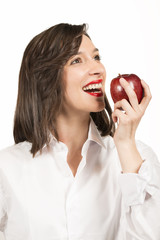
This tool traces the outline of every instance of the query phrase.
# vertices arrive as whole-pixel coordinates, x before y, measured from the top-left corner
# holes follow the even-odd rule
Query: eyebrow
[[[98,48],[94,48],[93,53],[99,51],[99,49]],[[79,55],[83,54],[83,52],[79,52],[75,55]]]

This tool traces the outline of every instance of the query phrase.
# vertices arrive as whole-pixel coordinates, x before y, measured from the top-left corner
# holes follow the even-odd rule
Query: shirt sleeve
[[[142,157],[144,161],[138,173],[139,174],[133,173],[125,173],[120,175],[120,184],[122,195],[122,218],[124,234],[126,240],[160,240],[160,163],[157,158],[153,151],[148,146],[142,149],[144,150],[139,150]]]
[[[3,233],[6,223],[7,219],[6,208],[6,204],[4,194],[3,184],[1,176],[1,171],[0,173],[0,231],[2,231]]]

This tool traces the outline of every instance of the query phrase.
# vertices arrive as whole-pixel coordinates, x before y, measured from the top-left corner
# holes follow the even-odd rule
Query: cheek
[[[75,70],[65,72],[64,75],[64,83],[65,91],[66,93],[77,92],[77,94],[80,89],[81,91],[81,82],[83,78],[83,76],[82,71],[81,71],[74,69]]]
[[[65,99],[68,103],[68,101],[70,102],[77,101],[78,97],[80,93],[80,84],[79,86],[78,81],[75,80],[77,79],[75,79],[69,78],[71,79],[67,79],[67,81],[65,83],[64,93]]]
[[[106,75],[107,75],[105,67],[103,65],[104,71],[104,75],[103,73],[104,79],[104,84],[106,81]]]
[[[79,85],[74,82],[67,82],[66,86],[65,87],[65,95],[68,96],[76,97],[76,96],[79,92],[80,87],[79,86]]]

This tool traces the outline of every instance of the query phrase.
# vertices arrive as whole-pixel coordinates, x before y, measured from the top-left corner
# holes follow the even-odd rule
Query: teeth
[[[91,84],[85,87],[83,87],[83,90],[98,89],[102,88],[102,84],[100,83],[98,84]]]

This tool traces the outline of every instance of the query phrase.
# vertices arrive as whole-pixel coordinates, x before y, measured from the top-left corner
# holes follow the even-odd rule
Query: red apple
[[[138,100],[139,104],[140,103],[143,97],[143,87],[142,87],[140,78],[137,75],[133,74],[119,74],[119,76],[113,79],[112,80],[110,86],[110,90],[111,96],[114,102],[115,103],[120,100],[125,99],[129,101],[129,99],[125,91],[121,85],[119,81],[119,79],[123,77],[130,85],[134,90],[137,96]]]

